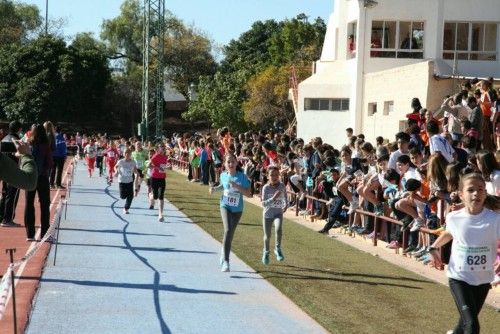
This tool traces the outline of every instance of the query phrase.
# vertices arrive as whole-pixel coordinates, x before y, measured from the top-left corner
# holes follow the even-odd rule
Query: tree
[[[263,69],[272,62],[269,52],[270,43],[272,36],[281,32],[281,24],[273,20],[267,20],[265,21],[258,21],[252,24],[251,29],[241,34],[237,40],[231,40],[227,46],[223,50],[225,57],[222,63],[222,68],[226,71],[237,71],[243,69],[250,74],[254,74]]]
[[[167,65],[166,80],[172,83],[172,86],[187,99],[189,99],[189,88],[192,83],[197,84],[200,76],[214,75],[217,69],[217,65],[211,53],[212,46],[208,38],[201,33],[196,31],[193,27],[182,27],[177,34],[169,34],[166,39],[165,44],[165,61]]]
[[[15,119],[27,123],[41,122],[48,119],[59,121],[73,121],[105,119],[102,108],[105,87],[109,81],[109,72],[105,56],[97,46],[92,47],[88,36],[77,36],[73,45],[67,47],[64,41],[60,38],[48,35],[36,39],[24,45],[14,44],[0,49],[0,118]]]
[[[173,87],[177,89],[188,100],[188,90],[191,83],[197,83],[200,75],[213,75],[217,68],[215,60],[211,54],[212,42],[202,33],[198,31],[193,27],[186,27],[183,22],[174,16],[171,12],[167,11],[165,18],[167,31],[165,41],[165,52],[164,56],[166,68],[165,79],[171,82]],[[111,59],[125,59],[126,75],[136,67],[142,65],[143,39],[143,9],[138,0],[127,0],[122,4],[120,15],[112,20],[104,20],[101,37],[107,44]],[[150,66],[154,68],[157,64],[153,62]]]
[[[247,85],[247,91],[248,99],[243,103],[242,108],[244,112],[245,121],[255,126],[264,127],[270,126],[274,121],[290,123],[293,119],[294,115],[288,99],[289,82],[290,68],[285,66],[279,68],[271,66],[250,79]]]
[[[17,2],[15,3],[9,0],[0,0],[0,47],[13,43],[27,42],[29,36],[37,30],[42,25],[42,19],[39,13],[39,8],[35,5],[29,5]]]
[[[198,86],[197,97],[196,101],[191,101],[188,111],[183,114],[183,118],[190,121],[203,120],[209,121],[213,127],[222,127],[227,126],[237,131],[241,131],[246,129],[246,124],[241,110],[241,106],[245,98],[245,92],[244,88],[248,74],[241,71],[237,72],[223,73],[219,71],[213,76],[206,76],[201,78]]]
[[[279,33],[275,33],[270,40],[269,52],[271,59],[271,63],[275,66],[280,66],[286,64],[302,64],[314,61],[318,59],[320,55],[322,45],[326,31],[326,26],[324,22],[321,18],[317,18],[313,25],[307,21],[307,17],[303,14],[299,14],[295,19],[282,21],[282,27]]]

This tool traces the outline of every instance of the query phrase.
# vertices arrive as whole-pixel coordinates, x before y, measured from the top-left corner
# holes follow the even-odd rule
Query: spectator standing
[[[34,204],[35,196],[38,192],[38,196],[40,207],[41,232],[40,237],[43,238],[49,227],[50,223],[50,198],[49,175],[53,164],[52,151],[50,147],[50,143],[45,128],[39,124],[33,129],[31,140],[32,150],[38,172],[38,178],[36,190],[26,191],[26,202],[24,216],[24,220],[27,236],[27,241],[34,241],[35,235],[35,209]]]
[[[53,167],[50,174],[50,187],[52,188],[56,187],[60,189],[66,188],[62,184],[62,176],[64,165],[67,155],[67,145],[63,135],[59,126],[55,126],[55,148],[52,153],[53,159]]]
[[[16,208],[19,194],[19,189],[14,186],[7,183],[3,181],[2,193],[2,197],[0,201],[0,219],[1,221],[0,226],[7,227],[14,227],[19,225],[14,222],[15,208]],[[9,125],[9,132],[2,140],[2,142],[10,142],[20,140],[20,135],[22,128],[21,123],[17,121],[12,121]],[[17,157],[12,153],[9,153],[8,156],[17,164],[19,161]]]

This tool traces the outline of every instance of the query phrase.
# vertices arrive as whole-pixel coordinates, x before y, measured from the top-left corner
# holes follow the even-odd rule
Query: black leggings
[[[127,211],[130,207],[133,199],[134,194],[133,187],[133,182],[129,182],[131,183],[119,183],[120,199],[125,199],[125,203],[124,207]]]
[[[484,284],[476,286],[470,285],[462,281],[449,278],[449,285],[458,310],[460,315],[459,321],[453,332],[455,334],[475,334],[480,332],[480,328],[478,316],[484,303],[490,288],[491,288],[490,284]]]

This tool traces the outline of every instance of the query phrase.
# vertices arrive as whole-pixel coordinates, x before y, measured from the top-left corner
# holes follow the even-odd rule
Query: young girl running
[[[95,143],[93,139],[84,147],[84,153],[88,169],[88,174],[91,178],[94,171],[94,169],[96,158],[97,152]]]
[[[226,171],[221,174],[220,179],[220,185],[216,187],[209,187],[209,193],[211,194],[215,191],[223,191],[220,201],[220,209],[222,221],[224,226],[223,247],[221,257],[221,271],[226,272],[230,272],[229,257],[232,241],[238,223],[242,215],[243,209],[243,195],[251,198],[250,182],[239,165],[235,156],[231,154],[227,154],[225,158],[225,165]]]
[[[113,181],[113,176],[114,168],[119,157],[119,153],[114,142],[111,142],[110,146],[105,152],[107,168],[108,168],[108,186],[109,184],[110,186]]]
[[[164,194],[166,186],[166,172],[167,168],[168,158],[165,154],[165,145],[162,143],[157,146],[156,153],[151,157],[149,167],[151,170],[151,185],[153,196],[153,200],[159,200],[159,204],[158,211],[159,209],[158,222],[164,222],[163,210],[164,206]],[[154,201],[153,202],[153,208],[154,206]]]
[[[497,252],[497,243],[500,238],[500,214],[498,210],[500,206],[497,199],[487,196],[486,189],[486,183],[480,174],[472,173],[461,177],[459,188],[459,195],[465,205],[463,209],[449,213],[446,218],[447,224],[446,229],[433,244],[430,249],[430,253],[434,260],[436,266],[441,265],[438,248],[452,240],[452,250],[447,273],[450,288],[460,316],[459,321],[452,333],[479,333],[480,327],[478,317],[490,288],[490,283],[494,280],[495,272],[500,273],[500,262],[496,260]],[[485,206],[495,208],[497,212],[485,208]]]
[[[264,246],[262,260],[262,264],[269,265],[269,245],[272,225],[274,224],[275,228],[275,248],[274,252],[278,261],[283,261],[284,257],[281,248],[283,213],[287,210],[286,187],[280,180],[280,172],[278,167],[274,166],[270,166],[268,169],[268,176],[269,180],[267,184],[263,187],[261,200],[263,207],[263,218]]]
[[[121,199],[125,199],[124,214],[129,214],[129,210],[134,196],[134,174],[137,175],[137,171],[136,162],[130,158],[132,153],[130,149],[126,149],[124,152],[124,158],[119,160],[116,164],[114,174],[118,178],[120,195]],[[135,178],[138,180],[138,177]]]

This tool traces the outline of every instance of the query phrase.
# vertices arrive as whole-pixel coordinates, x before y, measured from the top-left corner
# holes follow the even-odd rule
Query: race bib
[[[167,169],[167,165],[165,164],[161,164],[159,167],[159,171],[162,173],[164,173]]]
[[[115,158],[115,153],[113,152],[108,152],[107,155],[109,158]]]
[[[229,190],[224,190],[223,196],[222,199],[223,204],[230,207],[238,207],[239,205],[240,197],[240,193],[238,192],[232,192]]]
[[[138,169],[141,169],[143,167],[144,163],[144,162],[139,160],[138,162],[136,159],[135,163],[136,161],[136,165]]]
[[[493,267],[493,264],[491,256],[491,250],[489,246],[467,246],[459,244],[453,249],[456,252],[455,257],[457,260],[457,265],[460,270],[468,272],[487,271],[491,271]]]

